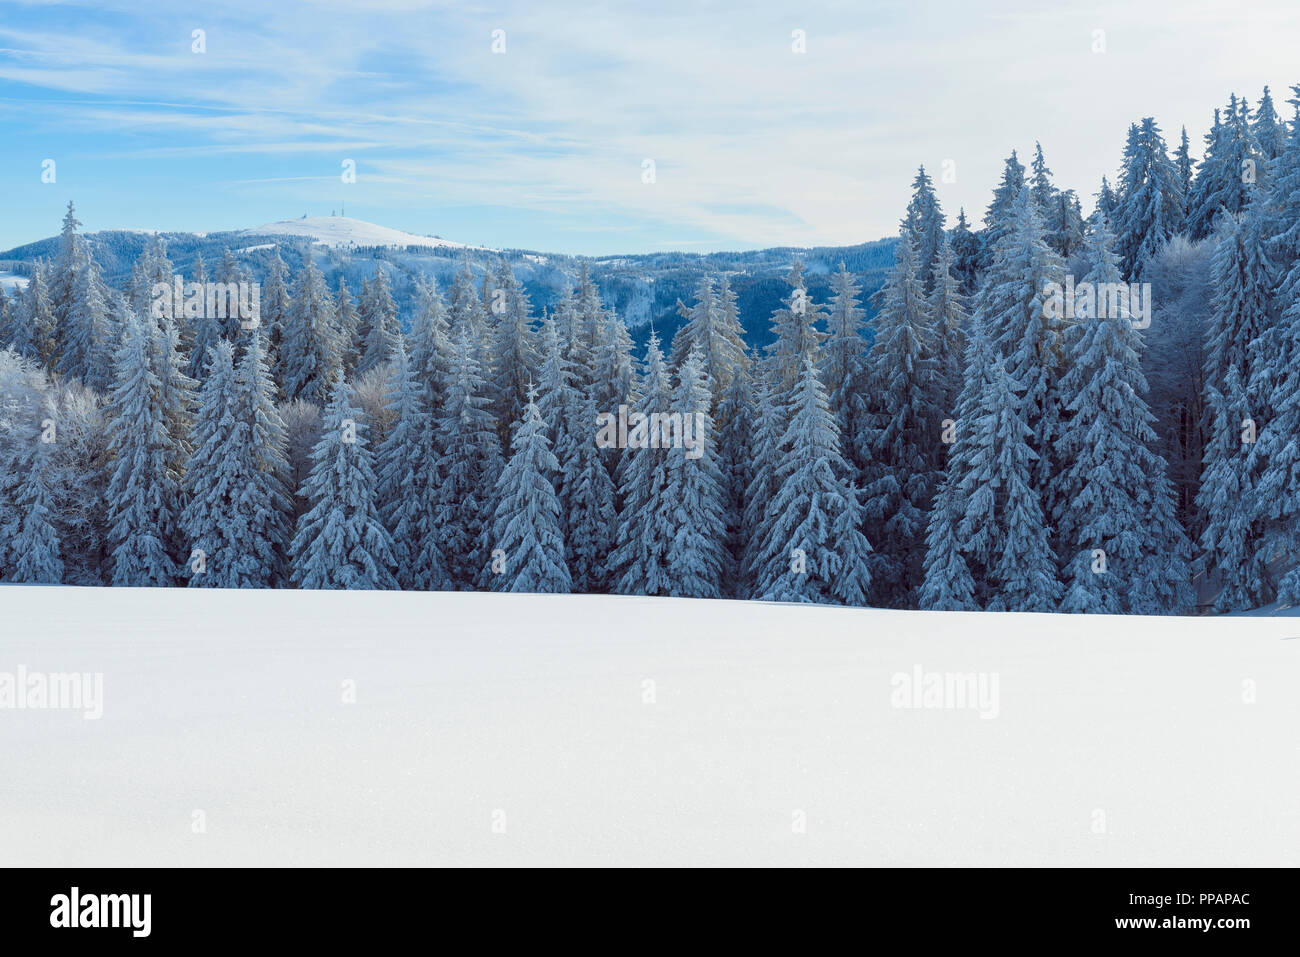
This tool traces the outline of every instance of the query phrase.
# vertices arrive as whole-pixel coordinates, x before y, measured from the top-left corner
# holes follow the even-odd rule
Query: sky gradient
[[[859,243],[895,233],[918,163],[930,168],[950,220],[960,205],[978,223],[1010,149],[1027,161],[1039,139],[1058,185],[1078,189],[1087,211],[1103,173],[1113,177],[1129,122],[1154,114],[1172,147],[1185,123],[1197,158],[1214,110],[1235,90],[1256,103],[1266,83],[1288,118],[1289,83],[1300,82],[1300,20],[1293,1],[1109,3],[993,2],[718,3],[659,0],[651,4],[344,2],[50,3],[8,2],[0,10],[0,250],[54,234],[68,198],[87,227],[214,231],[336,211],[401,229],[481,245],[591,254]],[[44,159],[56,160],[56,182],[41,182]],[[193,53],[193,30],[205,30],[206,53]],[[355,161],[356,183],[342,183],[343,161]],[[504,30],[505,53],[493,53],[493,30]],[[655,163],[655,183],[642,182],[646,159]],[[794,52],[796,29],[804,32],[806,53]],[[947,160],[956,181],[940,180]]]

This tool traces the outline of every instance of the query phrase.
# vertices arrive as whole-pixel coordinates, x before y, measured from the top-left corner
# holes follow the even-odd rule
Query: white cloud
[[[318,3],[290,8],[241,1],[195,10],[194,23],[208,31],[208,54],[192,55],[184,15],[166,25],[135,20],[132,6],[117,7],[126,29],[112,31],[60,15],[61,29],[0,27],[0,77],[12,99],[30,87],[104,99],[97,106],[42,97],[43,119],[102,137],[102,152],[182,161],[188,155],[242,155],[231,182],[310,179],[315,169],[258,175],[255,159],[336,153],[354,157],[380,195],[405,205],[448,203],[582,212],[596,225],[638,217],[746,245],[861,242],[895,231],[917,163],[937,175],[944,160],[956,162],[957,182],[939,187],[952,217],[961,205],[977,224],[1011,147],[1027,159],[1038,139],[1059,184],[1077,189],[1087,205],[1103,173],[1113,175],[1128,122],[1153,113],[1172,142],[1185,122],[1195,151],[1214,109],[1234,89],[1256,100],[1267,82],[1281,106],[1300,23],[1289,1],[1252,4],[1249,15],[1214,2],[1099,3],[1084,11],[1009,0],[974,6],[954,0],[932,3],[708,4],[677,2],[631,5],[509,3],[469,11],[461,5]],[[653,186],[640,182],[641,161],[653,157],[659,178]],[[491,30],[506,30],[507,54],[491,54]],[[808,53],[791,52],[793,29],[806,31]],[[1092,53],[1094,29],[1106,30],[1106,54]],[[139,142],[120,133],[161,134]]]

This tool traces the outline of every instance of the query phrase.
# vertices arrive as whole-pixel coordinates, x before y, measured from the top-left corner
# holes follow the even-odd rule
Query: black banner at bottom
[[[726,873],[560,871],[540,879],[537,872],[347,869],[53,869],[0,870],[0,930],[7,945],[74,943],[79,947],[281,942],[338,945],[399,941],[417,932],[427,940],[494,940],[513,931],[539,945],[618,935],[670,944],[687,926],[697,943],[700,931],[737,940],[784,930],[814,939],[830,933],[915,936],[919,930],[927,947],[947,941],[997,943],[1131,939],[1138,946],[1208,943],[1220,948],[1290,940],[1295,929],[1294,872],[1287,870],[1222,869],[1070,870],[924,869],[800,872],[792,877],[749,870]]]

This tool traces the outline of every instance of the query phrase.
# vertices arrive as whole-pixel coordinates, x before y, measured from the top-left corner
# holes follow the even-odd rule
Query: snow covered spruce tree
[[[982,607],[987,594],[985,578],[988,549],[974,555],[964,527],[969,494],[976,487],[972,478],[975,448],[973,425],[984,413],[983,404],[999,354],[984,328],[982,314],[978,310],[968,321],[962,390],[957,397],[951,442],[947,442],[946,472],[935,496],[927,522],[924,578],[919,594],[920,607],[933,610],[974,610]]]
[[[1255,545],[1261,535],[1255,519],[1259,510],[1249,506],[1256,501],[1256,483],[1248,468],[1252,461],[1248,442],[1253,420],[1237,366],[1229,367],[1224,392],[1207,382],[1207,406],[1212,417],[1205,462],[1197,503],[1207,512],[1208,520],[1200,541],[1207,571],[1219,591],[1213,605],[1216,612],[1246,610],[1267,604],[1274,597],[1262,552]]]
[[[950,445],[945,479],[929,514],[922,605],[934,608],[984,607],[1011,610],[1052,610],[1060,593],[1046,516],[1052,514],[1052,442],[1060,421],[1058,384],[1065,329],[1061,311],[1050,308],[1052,289],[1063,287],[1065,269],[1058,254],[1048,246],[1030,190],[1026,186],[1007,209],[1008,222],[992,253],[992,259],[969,322],[964,381],[954,420],[955,442]]]
[[[1057,191],[1052,183],[1051,176],[1052,171],[1047,167],[1041,143],[1035,141],[1035,154],[1030,166],[1031,174],[1029,179],[1031,196],[1041,216],[1045,222],[1053,206]]]
[[[755,384],[756,395],[751,414],[753,425],[752,439],[748,439],[748,466],[736,470],[748,480],[744,489],[739,538],[742,544],[737,589],[745,597],[756,597],[759,577],[767,542],[766,530],[772,515],[770,506],[778,487],[775,475],[787,422],[786,408],[777,395],[771,357],[766,357],[758,366],[759,375]]]
[[[935,283],[926,303],[936,339],[935,356],[936,374],[941,387],[934,390],[941,410],[949,411],[953,409],[962,383],[962,363],[965,346],[964,324],[967,318],[966,298],[962,293],[952,246],[946,233],[941,240],[935,270]]]
[[[1255,490],[1267,463],[1254,445],[1260,425],[1271,420],[1272,378],[1268,358],[1259,354],[1259,342],[1270,321],[1272,270],[1262,234],[1262,219],[1253,208],[1241,217],[1225,216],[1213,261],[1214,294],[1206,330],[1205,404],[1208,418],[1204,467],[1197,502],[1207,517],[1201,543],[1211,580],[1223,588],[1215,607],[1236,610],[1255,607],[1272,601],[1273,590],[1261,546],[1265,539]]]
[[[747,367],[748,359],[737,315],[718,295],[712,277],[705,275],[697,283],[694,306],[688,307],[678,299],[677,312],[685,321],[673,338],[670,354],[670,366],[679,371],[692,351],[702,356],[703,369],[709,381],[713,411],[736,374]]]
[[[394,562],[391,539],[376,509],[373,464],[366,436],[367,427],[359,410],[352,406],[349,387],[340,379],[334,386],[323,417],[321,437],[312,452],[313,467],[302,491],[313,507],[298,520],[297,530],[291,545],[293,578],[302,589],[389,589],[398,587],[391,570]]]
[[[667,499],[669,462],[667,450],[649,447],[649,416],[666,414],[671,406],[672,396],[667,373],[657,337],[652,333],[646,350],[641,383],[642,396],[634,411],[642,417],[637,448],[632,445],[632,433],[618,465],[617,476],[622,504],[614,547],[609,557],[611,589],[616,593],[653,596],[670,594],[674,579],[670,570],[672,533],[662,518],[671,512],[672,503]]]
[[[287,400],[302,399],[323,406],[331,395],[331,385],[341,377],[341,362],[334,307],[322,276],[308,251],[304,258],[304,265],[295,282],[288,314],[285,319],[278,351],[278,380]]]
[[[583,315],[577,298],[568,290],[556,304],[557,330],[573,387],[584,395],[588,388],[596,385],[594,377],[594,353],[590,339],[586,334],[588,323]]]
[[[979,270],[984,271],[993,263],[995,247],[1004,234],[1011,229],[1012,221],[1011,209],[1025,185],[1025,167],[1019,161],[1014,149],[1005,161],[1002,179],[994,192],[994,197],[985,213],[983,230],[979,233],[980,245]]]
[[[568,410],[574,401],[571,375],[559,336],[559,331],[555,321],[545,316],[539,334],[539,397],[536,401],[547,430],[547,435],[552,449],[556,449],[565,441],[564,437],[569,428]],[[560,521],[563,527],[563,509]]]
[[[280,585],[286,577],[292,509],[287,456],[287,429],[275,400],[276,388],[269,371],[265,334],[259,329],[247,336],[245,349],[236,369],[235,397],[242,441],[240,462],[243,475],[243,489],[233,504],[238,523],[234,568],[240,587],[251,587],[258,582]]]
[[[1300,604],[1300,440],[1300,305],[1300,122],[1294,122],[1274,162],[1270,184],[1267,227],[1271,234],[1268,249],[1270,262],[1277,264],[1280,280],[1273,297],[1273,312],[1279,319],[1257,336],[1252,362],[1256,393],[1269,412],[1252,451],[1256,459],[1248,470],[1258,475],[1253,498],[1253,515],[1261,534],[1257,544],[1260,551],[1278,562],[1280,577],[1278,599],[1285,607]],[[1300,85],[1295,85],[1290,103],[1300,110]]]
[[[596,385],[587,385],[585,394],[575,382],[573,369],[554,322],[548,319],[543,322],[540,350],[541,354],[539,414],[546,428],[548,440],[560,465],[553,479],[559,506],[558,524],[565,542],[565,555],[573,592],[591,592],[607,590],[613,573],[608,566],[608,557],[613,545],[617,520],[616,487],[604,463],[598,440],[598,410],[596,403]]]
[[[670,525],[671,542],[668,553],[668,594],[677,597],[722,598],[723,578],[728,566],[726,547],[727,530],[722,479],[717,460],[710,409],[712,402],[703,353],[691,352],[681,367],[678,386],[673,397],[673,414],[680,414],[685,428],[691,431],[694,447],[672,448],[668,453],[668,469],[665,499],[671,506],[671,513],[657,517]]]
[[[20,296],[16,295],[11,299],[0,285],[0,348],[12,349],[19,355],[39,362],[39,356],[31,326],[23,310],[23,304]]]
[[[1054,526],[1066,587],[1062,605],[1064,611],[1091,613],[1178,613],[1190,610],[1190,545],[1175,518],[1175,504],[1164,460],[1151,450],[1156,438],[1145,397],[1148,387],[1139,362],[1143,342],[1121,297],[1114,311],[1082,296],[1067,336],[1068,367],[1059,384],[1063,419],[1054,441],[1054,459],[1057,463]],[[1088,257],[1092,267],[1083,280],[1094,289],[1121,281],[1109,231],[1099,222],[1089,236]]]
[[[36,364],[19,356],[10,349],[0,350],[0,579],[10,579],[16,558],[11,549],[23,516],[18,506],[19,490],[29,466],[28,461],[33,444],[40,441],[44,420],[49,418],[48,379]]]
[[[609,318],[609,314],[601,302],[598,287],[591,277],[589,264],[585,260],[580,263],[576,301],[575,326],[575,334],[580,339],[583,350],[589,358],[587,366],[589,373],[594,373],[596,352],[600,345],[605,340],[604,328]],[[594,383],[594,379],[588,380]]]
[[[553,313],[562,353],[566,362],[571,383],[580,392],[588,386],[594,385],[594,354],[583,331],[584,324],[577,300],[571,289],[561,295],[555,306]]]
[[[164,284],[171,286],[177,274],[176,268],[167,254],[165,241],[158,235],[154,235],[139,257],[132,269],[132,274],[125,291],[132,308],[140,314],[147,314],[151,312],[154,286]],[[182,310],[177,310],[174,318],[183,318]]]
[[[230,574],[234,556],[227,541],[237,519],[230,505],[241,491],[237,426],[233,348],[225,339],[218,341],[208,352],[208,365],[200,395],[200,407],[192,436],[194,450],[189,459],[183,485],[188,500],[179,520],[189,549],[187,566],[189,584],[194,587],[237,587]],[[255,584],[265,587],[270,583],[263,581]]]
[[[174,541],[180,492],[176,471],[169,466],[178,443],[169,432],[164,390],[154,363],[156,329],[150,320],[132,316],[124,332],[124,340],[115,357],[115,379],[107,410],[111,452],[114,458],[107,494],[109,537],[112,565],[111,584],[121,586],[171,586],[179,569],[168,547]]]
[[[187,543],[187,572],[191,587],[264,588],[281,584],[286,561],[288,497],[285,481],[288,465],[284,457],[285,429],[273,399],[273,385],[267,371],[262,334],[253,331],[237,368],[230,343],[222,339],[212,348],[193,437],[194,445],[183,482],[188,499],[181,520]]]
[[[965,380],[958,406],[956,441],[950,449],[947,475],[931,511],[928,528],[925,579],[920,592],[922,607],[936,609],[965,609],[974,606],[992,610],[1053,611],[1061,594],[1039,498],[1031,484],[1035,454],[1029,443],[1032,433],[1025,420],[1023,391],[1006,370],[1006,361],[985,329],[983,316],[977,311],[969,325]]]
[[[1168,156],[1165,142],[1153,118],[1147,117],[1131,128],[1129,141],[1125,151],[1119,189],[1119,207],[1112,213],[1121,275],[1135,280],[1142,275],[1146,265],[1170,237],[1180,230],[1183,224],[1185,202],[1178,173]]]
[[[570,575],[565,562],[565,547],[560,522],[560,505],[552,481],[559,468],[555,455],[551,452],[544,422],[538,409],[535,390],[529,394],[512,441],[512,454],[498,480],[492,526],[492,558],[486,572],[492,590],[505,592],[568,593],[571,589]]]
[[[397,315],[396,305],[391,294],[385,269],[381,265],[376,270],[376,275],[366,288],[361,299],[359,311],[360,324],[367,332],[362,356],[357,366],[357,374],[363,374],[373,369],[386,365],[395,355],[401,334],[401,328]]]
[[[22,477],[17,486],[14,508],[16,527],[8,548],[14,567],[8,579],[20,583],[58,584],[63,581],[64,571],[61,540],[56,511],[58,505],[55,488],[57,463],[54,442],[45,441],[46,437],[58,435],[42,429],[24,429],[25,440],[13,464]],[[43,422],[57,423],[57,412],[47,401]]]
[[[1036,455],[1030,444],[1033,433],[1025,418],[1025,390],[1007,373],[1006,364],[980,326],[972,345],[975,373],[969,385],[979,392],[963,410],[956,452],[962,454],[961,469],[954,469],[955,489],[963,512],[956,533],[969,565],[980,570],[986,609],[998,611],[1054,611],[1061,595],[1054,560],[1048,541],[1048,528],[1031,478]]]
[[[963,513],[961,495],[951,487],[957,479],[948,473],[939,489],[927,521],[924,578],[919,593],[920,608],[931,610],[976,610],[975,594],[976,586],[962,551],[958,528]]]
[[[994,251],[993,260],[976,304],[985,330],[1000,354],[1007,359],[1007,372],[1023,391],[1023,417],[1031,432],[1030,446],[1036,456],[1031,485],[1039,494],[1044,512],[1051,513],[1046,501],[1048,482],[1053,472],[1049,447],[1059,413],[1056,389],[1063,349],[1064,321],[1060,311],[1049,308],[1051,289],[1064,287],[1064,263],[1046,242],[1037,210],[1026,187],[1011,206],[1011,224]]]
[[[847,478],[847,467],[841,455],[837,430],[812,358],[806,358],[790,402],[788,422],[774,476],[777,486],[771,502],[772,517],[757,568],[757,593],[761,600],[834,603],[864,605],[872,579],[868,564],[871,546],[860,530],[863,517],[857,490]]]
[[[1177,173],[1177,180],[1185,203],[1190,198],[1194,177],[1194,171],[1195,165],[1190,153],[1190,146],[1185,125],[1181,129],[1179,145],[1173,155],[1172,160]]]
[[[921,165],[913,182],[913,195],[909,203],[902,223],[903,231],[911,237],[914,244],[917,276],[926,294],[933,290],[940,246],[946,234],[944,216],[931,179]]]
[[[442,454],[435,526],[444,555],[451,586],[460,590],[471,590],[481,583],[486,584],[487,550],[495,486],[503,465],[495,421],[488,408],[487,385],[475,354],[473,321],[465,320],[455,328],[451,371],[443,406],[437,422],[438,446]]]
[[[496,321],[493,331],[494,393],[494,411],[503,440],[508,439],[511,426],[520,420],[537,363],[536,349],[528,299],[508,263],[503,260],[496,270],[490,310]]]
[[[619,316],[611,311],[606,317],[601,341],[597,345],[593,359],[593,369],[596,405],[600,410],[615,411],[622,405],[628,404],[634,395],[634,375],[631,356],[632,342],[625,323]],[[607,451],[601,456],[611,474],[617,463],[617,455],[612,451]]]
[[[730,598],[747,597],[741,572],[745,554],[744,520],[746,491],[753,479],[752,457],[756,431],[752,381],[748,371],[742,371],[734,377],[718,408],[717,450],[722,488],[727,551],[724,573],[724,595]]]
[[[681,299],[677,300],[677,313],[684,321],[677,329],[668,348],[668,364],[677,369],[686,360],[686,355],[693,351],[694,340],[698,336],[689,331],[693,324],[697,330],[708,330],[714,326],[718,315],[718,299],[714,290],[714,277],[704,274],[695,285],[695,306],[687,306]]]
[[[381,514],[392,538],[397,581],[403,589],[439,590],[447,587],[444,564],[434,525],[439,484],[438,461],[432,415],[428,412],[426,390],[416,378],[403,344],[399,339],[389,382],[388,407],[396,419],[379,452],[377,495]]]
[[[15,346],[19,353],[40,362],[48,371],[53,371],[58,357],[57,324],[50,295],[50,268],[44,260],[38,260],[33,267],[27,286],[11,305],[11,315],[15,324],[20,322],[26,326],[27,350]]]
[[[1275,313],[1280,316],[1300,295],[1300,271],[1295,266],[1300,263],[1300,122],[1293,122],[1273,163],[1267,191],[1262,198],[1262,207],[1257,213],[1265,218],[1260,226],[1266,237],[1266,249],[1270,262],[1276,265],[1278,284],[1274,298]],[[1300,115],[1300,83],[1292,87],[1294,95],[1289,101]],[[1277,335],[1281,346],[1281,323]]]
[[[803,365],[810,361],[816,369],[822,362],[822,343],[827,335],[816,327],[826,307],[812,301],[808,294],[801,261],[795,260],[786,279],[792,290],[773,311],[771,321],[773,340],[766,348],[767,354],[760,366],[756,410],[756,428],[753,445],[752,480],[746,492],[745,517],[745,535],[748,545],[742,574],[752,587],[757,587],[774,517],[771,504],[778,488],[776,472],[783,450],[790,417],[801,378]]]
[[[457,343],[463,331],[472,347],[472,354],[485,381],[489,383],[493,380],[490,362],[489,315],[485,304],[475,286],[474,277],[467,259],[454,279],[448,297],[448,321],[453,343]]]
[[[980,239],[970,228],[963,208],[959,208],[958,222],[951,232],[951,242],[953,254],[953,270],[959,281],[961,293],[967,297],[974,295],[981,258],[981,246]]]
[[[841,436],[842,445],[854,475],[859,476],[866,463],[858,456],[859,444],[868,428],[867,400],[869,389],[866,379],[866,362],[867,344],[863,334],[865,313],[861,306],[861,286],[841,261],[839,271],[832,276],[832,298],[827,314],[828,337],[824,345],[822,376],[828,388],[828,402]],[[946,233],[940,243],[946,243]]]
[[[1283,315],[1283,348],[1274,355],[1278,370],[1269,404],[1272,409],[1271,417],[1260,432],[1253,452],[1262,463],[1248,468],[1248,473],[1257,473],[1252,503],[1253,526],[1259,531],[1255,555],[1280,559],[1281,578],[1277,598],[1286,607],[1300,606],[1300,439],[1300,349],[1300,303],[1292,305]]]
[[[208,352],[222,336],[224,332],[221,319],[215,316],[208,316],[205,308],[201,315],[188,321],[190,332],[187,347],[188,357],[187,376],[196,383],[202,380],[208,366]],[[193,281],[200,284],[201,289],[208,280],[201,255],[196,257]]]
[[[4,287],[0,284],[0,345],[11,346],[14,341],[14,334],[11,327],[13,319],[11,312],[11,301],[9,295],[4,291]],[[24,337],[23,342],[29,341]]]
[[[1107,177],[1103,176],[1100,189],[1096,195],[1096,204],[1090,220],[1100,218],[1104,220],[1112,229],[1116,218],[1115,213],[1119,206],[1119,200],[1109,183]]]
[[[289,271],[281,255],[280,247],[277,243],[273,249],[270,263],[266,271],[266,280],[261,289],[259,299],[259,326],[266,337],[265,341],[268,362],[275,372],[277,383],[283,392],[285,386],[280,354],[285,327],[291,320],[290,315],[292,304],[285,278]],[[244,277],[244,272],[235,257],[227,249],[220,272],[220,282],[237,282]],[[228,321],[224,328],[224,336],[235,342],[237,323]]]
[[[109,463],[108,438],[104,425],[101,396],[75,381],[47,381],[38,367],[10,352],[0,352],[0,469],[0,578],[12,577],[17,557],[6,550],[18,540],[23,512],[16,504],[28,497],[22,487],[32,468],[46,469],[44,480],[49,487],[48,512],[63,564],[62,583],[100,586],[111,564],[105,543],[107,534],[105,495]],[[49,453],[46,463],[28,462],[25,457],[32,453]]]
[[[1084,222],[1081,206],[1075,190],[1062,190],[1055,194],[1053,206],[1045,220],[1045,226],[1049,243],[1059,254],[1068,259],[1082,249],[1084,242]]]
[[[62,223],[57,252],[52,264],[50,290],[50,296],[54,311],[56,324],[56,345],[60,360],[70,336],[68,316],[69,305],[72,299],[72,286],[82,258],[89,255],[84,246],[85,240],[76,230],[83,224],[76,218],[74,203],[69,201]]]
[[[1286,124],[1281,121],[1274,105],[1269,87],[1265,86],[1253,120],[1249,126],[1263,156],[1270,161],[1276,158],[1284,149],[1287,137]]]
[[[598,592],[606,590],[608,557],[613,544],[615,527],[617,523],[616,488],[597,445],[598,411],[593,386],[588,386],[585,396],[575,389],[569,390],[570,404],[567,410],[567,427],[557,435],[556,453],[562,463],[557,477],[566,549],[566,560],[572,579],[572,590],[576,592]]]
[[[974,526],[992,524],[1003,532],[1000,550],[992,555],[991,577],[997,588],[988,607],[995,611],[1055,611],[1060,591],[1043,514],[1030,480],[1030,466],[1035,455],[1026,440],[1033,434],[1022,416],[1022,402],[1014,382],[1000,364],[995,367],[986,415],[975,423],[973,471],[977,486],[968,500],[965,534],[968,539],[975,533]]]
[[[340,360],[345,378],[350,379],[356,375],[361,358],[361,350],[364,344],[359,339],[360,316],[344,277],[340,275],[334,298],[340,353]]]
[[[1259,355],[1256,341],[1272,326],[1274,270],[1265,241],[1262,207],[1252,207],[1245,215],[1223,217],[1212,266],[1214,295],[1206,328],[1207,346],[1206,381],[1224,392],[1229,368],[1236,367],[1250,403],[1262,403],[1255,409],[1261,422],[1267,418],[1263,404],[1269,390],[1261,389],[1259,395],[1249,392],[1268,375],[1268,357]]]
[[[113,324],[110,306],[110,292],[103,282],[97,265],[85,240],[74,234],[72,259],[68,272],[58,278],[65,283],[66,293],[60,325],[60,357],[56,369],[62,374],[80,379],[89,387],[102,392],[108,388],[112,375],[112,358],[119,339]]]
[[[175,320],[165,320],[153,329],[151,361],[160,386],[160,397],[164,419],[173,443],[167,461],[168,468],[179,484],[193,447],[190,436],[193,426],[197,383],[186,374],[187,359],[181,348],[179,325]],[[180,558],[180,542],[172,542],[173,554]]]
[[[435,281],[416,282],[416,306],[410,334],[407,343],[412,374],[424,390],[427,409],[435,421],[442,408],[442,398],[451,375],[452,351],[446,310]]]
[[[739,365],[747,373],[751,366],[751,360],[749,347],[744,338],[744,328],[739,313],[738,302],[739,296],[732,287],[729,276],[724,272],[719,277],[717,289],[717,298],[721,314],[722,335],[725,339],[739,341],[742,357]]]
[[[777,392],[788,399],[798,387],[804,364],[811,359],[815,368],[820,367],[822,345],[827,335],[818,326],[825,313],[826,305],[813,302],[807,290],[802,262],[795,260],[785,280],[791,287],[791,292],[772,313],[771,324],[773,339],[767,348],[776,378]]]
[[[216,272],[217,281],[224,283],[237,283],[248,279],[247,271],[229,248],[224,248],[222,252],[222,261]],[[283,260],[279,256],[279,248],[277,243],[273,250],[273,263],[278,260],[280,266],[279,273],[283,278],[284,268]],[[264,290],[261,298],[264,305],[268,298]],[[263,307],[259,317],[264,320],[266,315],[266,311]],[[227,333],[233,333],[233,327],[223,327]],[[267,332],[266,326],[270,323],[262,322],[263,333]]]
[[[877,549],[872,559],[873,596],[876,604],[902,608],[914,603],[914,592],[923,578],[925,521],[941,472],[943,403],[948,391],[936,358],[937,339],[917,268],[915,245],[905,230],[897,246],[895,266],[882,292],[880,311],[874,320],[875,336],[866,359],[869,428],[863,475],[867,535]]]
[[[1264,158],[1249,124],[1249,108],[1244,99],[1240,101],[1233,94],[1224,116],[1216,108],[1214,125],[1206,137],[1206,151],[1187,201],[1186,229],[1193,240],[1204,239],[1215,230],[1222,209],[1235,216],[1243,211],[1249,203],[1254,190],[1263,180]]]

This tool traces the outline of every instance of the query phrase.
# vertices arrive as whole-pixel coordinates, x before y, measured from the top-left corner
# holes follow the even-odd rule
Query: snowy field
[[[67,710],[0,710],[0,865],[598,865],[1300,865],[1300,623],[1288,618],[1158,619],[902,612],[633,598],[4,587],[1,591],[0,672],[102,672],[102,719]],[[979,674],[996,694],[976,707],[904,708],[895,674]]]

